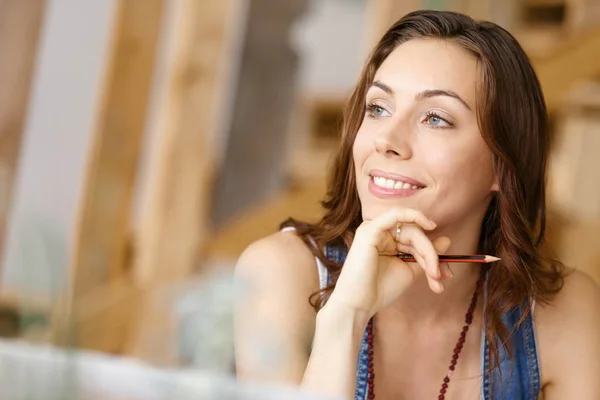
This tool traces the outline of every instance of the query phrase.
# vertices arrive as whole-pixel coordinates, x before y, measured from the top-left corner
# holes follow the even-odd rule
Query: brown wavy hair
[[[546,221],[546,198],[545,189],[549,139],[548,116],[539,81],[527,56],[511,34],[496,24],[484,21],[478,22],[463,14],[437,11],[417,11],[406,15],[394,24],[384,35],[371,54],[344,112],[340,150],[336,156],[326,198],[322,203],[326,211],[321,221],[313,225],[289,219],[280,226],[294,226],[316,257],[322,261],[331,274],[333,284],[310,297],[310,302],[317,311],[322,307],[333,290],[342,266],[326,258],[323,250],[325,245],[350,247],[356,228],[362,223],[361,206],[356,187],[352,148],[357,132],[364,118],[366,93],[380,65],[397,46],[411,39],[434,38],[450,41],[474,54],[478,59],[482,73],[478,86],[477,119],[482,136],[493,154],[494,166],[500,189],[491,202],[483,220],[479,246],[480,253],[498,255],[503,260],[488,271],[485,332],[489,341],[492,365],[496,367],[499,362],[499,344],[505,346],[512,360],[513,354],[509,332],[501,318],[504,313],[518,306],[522,307],[521,321],[530,313],[532,300],[547,304],[561,288],[564,280],[564,264],[542,254]]]

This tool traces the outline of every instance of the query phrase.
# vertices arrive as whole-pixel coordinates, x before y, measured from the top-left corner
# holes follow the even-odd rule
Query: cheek
[[[361,204],[362,214],[362,218],[367,219],[372,219],[373,217],[371,207],[367,204],[369,203],[368,198],[367,180],[371,178],[366,177],[365,165],[374,148],[372,141],[364,131],[359,130],[355,139],[352,150],[353,154],[353,159],[355,171],[356,190]]]
[[[361,171],[367,158],[372,150],[372,144],[367,135],[362,132],[361,133],[362,127],[357,134],[353,146],[353,158],[356,172],[358,175]]]
[[[482,140],[462,146],[431,146],[425,156],[431,172],[438,186],[445,190],[462,188],[460,191],[454,189],[454,192],[467,192],[471,194],[475,192],[488,193],[491,189],[494,177],[491,152]]]

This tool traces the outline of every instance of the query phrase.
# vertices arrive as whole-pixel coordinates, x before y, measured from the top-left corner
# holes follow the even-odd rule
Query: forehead
[[[449,40],[435,39],[412,39],[398,46],[385,60],[376,73],[374,80],[382,81],[399,93],[416,93],[423,90],[432,89],[438,89],[451,90],[457,93],[471,105],[475,105],[477,84],[481,76],[478,63],[477,57],[472,53]]]

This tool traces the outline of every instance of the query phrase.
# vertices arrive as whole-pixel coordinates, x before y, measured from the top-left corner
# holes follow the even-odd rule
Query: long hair
[[[482,136],[493,155],[493,163],[500,190],[492,200],[483,219],[479,247],[481,253],[498,255],[503,260],[488,271],[484,330],[489,341],[492,366],[499,365],[499,346],[505,346],[511,359],[514,353],[509,339],[511,334],[501,318],[504,313],[518,306],[522,306],[521,322],[528,315],[532,299],[542,303],[549,303],[562,286],[564,278],[564,267],[560,262],[542,255],[546,220],[546,199],[545,188],[549,138],[547,110],[538,79],[528,58],[514,37],[498,25],[488,22],[479,22],[459,13],[434,11],[417,11],[406,15],[392,26],[384,35],[371,54],[345,109],[342,129],[341,146],[335,159],[326,197],[322,204],[326,212],[320,222],[313,225],[289,219],[282,226],[294,226],[311,250],[327,267],[333,279],[329,287],[312,295],[309,301],[317,311],[322,307],[333,290],[342,267],[326,258],[323,251],[326,244],[350,248],[356,228],[362,223],[361,208],[356,185],[352,149],[357,132],[363,121],[366,93],[374,78],[376,71],[395,48],[408,40],[420,38],[435,38],[447,40],[469,51],[477,57],[482,73],[477,89],[477,119]]]

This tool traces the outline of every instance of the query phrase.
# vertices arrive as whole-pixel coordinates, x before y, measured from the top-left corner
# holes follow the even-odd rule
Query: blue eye
[[[432,125],[438,125],[443,122],[442,119],[436,116],[430,116],[429,115],[428,120],[431,126]]]
[[[433,128],[447,128],[452,126],[454,124],[452,124],[445,119],[433,112],[428,112],[423,122]]]
[[[382,115],[384,111],[383,108],[382,108],[378,106],[373,106],[372,110],[372,114],[375,116],[380,116]]]
[[[388,111],[384,108],[380,106],[378,106],[374,104],[369,104],[366,106],[366,110],[368,117],[373,118],[385,117],[390,115]]]

